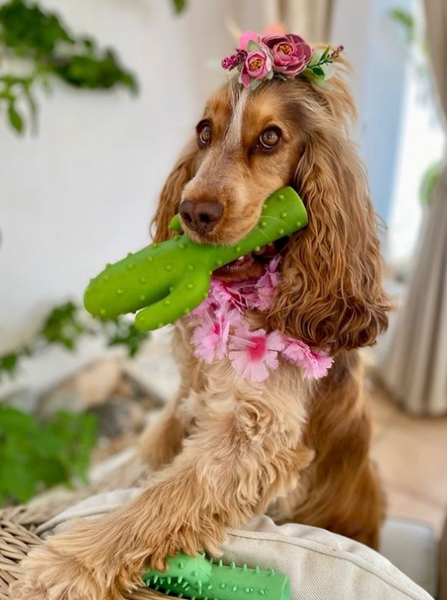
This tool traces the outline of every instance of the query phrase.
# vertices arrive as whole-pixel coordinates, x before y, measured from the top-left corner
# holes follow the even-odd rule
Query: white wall
[[[224,80],[224,73],[219,67],[220,60],[234,48],[235,41],[228,28],[228,23],[261,28],[267,25],[269,0],[245,3],[246,14],[241,14],[239,1],[191,0],[189,9],[181,17],[175,17],[169,0],[43,0],[43,4],[58,11],[76,32],[93,34],[101,44],[109,44],[116,48],[125,64],[136,72],[141,86],[139,95],[133,99],[125,89],[108,93],[79,91],[55,83],[51,97],[39,97],[39,135],[19,138],[0,120],[0,353],[28,337],[48,308],[70,297],[80,300],[87,282],[109,261],[113,261],[149,242],[148,229],[161,186],[183,144],[192,132],[208,94]],[[71,358],[53,351],[47,360],[34,361],[25,372],[40,388],[100,351],[97,346],[84,345],[81,357]]]

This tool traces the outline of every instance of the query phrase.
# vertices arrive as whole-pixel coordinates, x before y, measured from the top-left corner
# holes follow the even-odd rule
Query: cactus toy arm
[[[135,325],[137,329],[145,331],[162,327],[166,324],[173,323],[180,317],[187,314],[202,302],[206,298],[210,284],[210,274],[208,270],[198,270],[195,274],[187,273],[171,286],[170,291],[168,296],[142,309],[136,316],[135,321]]]
[[[138,329],[145,331],[156,329],[173,322],[199,305],[208,294],[212,272],[222,266],[261,247],[302,228],[307,225],[307,214],[301,199],[291,187],[278,190],[265,202],[259,222],[249,234],[238,243],[225,246],[198,244],[185,235],[180,235],[160,244],[155,243],[106,268],[103,272],[90,282],[84,297],[85,308],[94,316],[101,318],[112,318],[142,309],[136,318],[135,324]],[[178,230],[181,222],[176,215],[171,224],[171,229]]]
[[[179,597],[200,600],[249,600],[255,598],[263,597],[267,600],[290,600],[290,584],[287,576],[276,573],[273,569],[261,570],[259,568],[251,569],[246,566],[238,567],[233,563],[229,566],[224,566],[221,561],[215,564],[203,557],[195,557],[179,554],[174,557],[168,558],[168,570],[164,572],[149,570],[142,576],[146,586],[159,590],[169,595],[174,594]]]

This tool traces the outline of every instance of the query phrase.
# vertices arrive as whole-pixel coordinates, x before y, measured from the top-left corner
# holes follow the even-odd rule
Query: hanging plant
[[[38,83],[47,88],[52,78],[56,77],[72,87],[93,90],[107,90],[121,85],[134,93],[138,87],[133,73],[122,66],[115,52],[109,48],[101,49],[91,37],[75,34],[61,21],[57,15],[25,0],[12,0],[0,6],[0,110],[5,113],[13,129],[22,134],[25,128],[24,110],[26,105],[30,116],[35,123],[37,110],[35,92]],[[5,72],[5,58],[10,65],[12,59],[17,68],[16,72]]]
[[[71,300],[52,309],[43,321],[42,325],[32,338],[25,344],[8,353],[0,354],[0,384],[5,376],[11,377],[17,374],[22,359],[28,359],[40,355],[52,347],[57,346],[71,352],[76,351],[79,342],[86,337],[96,337],[100,336],[108,347],[117,346],[122,347],[126,350],[129,357],[135,356],[145,341],[149,339],[149,334],[137,331],[132,323],[124,317],[107,320],[94,320],[87,315],[84,309],[78,306]]]

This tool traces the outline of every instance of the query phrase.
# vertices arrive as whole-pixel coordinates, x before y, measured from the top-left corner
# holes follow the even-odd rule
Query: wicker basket
[[[4,509],[0,511],[0,600],[10,600],[9,591],[9,584],[20,578],[20,563],[32,548],[42,543],[41,539],[34,533],[39,526],[66,509],[93,495],[122,488],[138,487],[144,485],[148,478],[147,470],[135,457],[121,465],[106,477],[84,489],[66,495],[61,499],[54,500],[47,502],[35,502],[28,505]],[[167,597],[154,591],[142,588],[128,596],[133,600],[143,600],[158,599]]]

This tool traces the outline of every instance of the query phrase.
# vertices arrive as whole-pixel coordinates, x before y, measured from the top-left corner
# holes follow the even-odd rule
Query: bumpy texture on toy
[[[142,309],[136,316],[135,325],[138,330],[147,331],[172,323],[198,306],[207,297],[212,271],[244,255],[291,234],[307,225],[307,213],[301,200],[293,188],[287,187],[276,192],[265,202],[259,222],[249,234],[238,243],[224,246],[216,246],[196,243],[186,235],[180,235],[160,244],[155,243],[106,268],[101,274],[91,281],[85,293],[84,301],[86,309],[95,317],[112,318]],[[171,229],[180,229],[181,225],[177,215],[171,223]]]
[[[193,557],[182,554],[178,554],[174,557],[168,559],[168,570],[164,572],[149,570],[142,576],[146,586],[163,592],[167,595],[175,595],[181,598],[201,600],[246,600],[262,598],[266,600],[290,600],[290,584],[287,576],[276,573],[273,569],[262,570],[258,568],[250,569],[245,565],[240,568],[233,563],[229,566],[224,566],[221,561],[215,564],[203,557]]]

